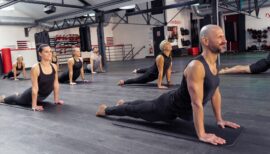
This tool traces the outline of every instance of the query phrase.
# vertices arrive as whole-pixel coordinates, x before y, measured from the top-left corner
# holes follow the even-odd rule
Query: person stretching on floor
[[[38,53],[41,58],[41,61],[33,66],[31,70],[31,75],[32,87],[31,87],[26,90],[21,94],[15,94],[11,96],[6,97],[4,96],[0,96],[0,101],[1,103],[26,106],[30,105],[34,111],[43,111],[43,106],[42,106],[37,103],[40,103],[50,95],[53,90],[54,92],[54,100],[55,104],[60,104],[61,106],[64,102],[61,100],[59,100],[59,89],[57,65],[51,63],[51,56],[52,58],[51,48],[46,44],[41,44],[38,49]]]
[[[85,71],[88,72],[92,73],[93,74],[97,73],[98,69],[101,70],[99,71],[104,73],[105,72],[103,68],[102,61],[102,57],[99,53],[99,49],[96,47],[94,47],[92,52],[90,54],[90,64],[87,65]]]
[[[80,49],[76,47],[75,46],[72,50],[72,58],[68,59],[68,70],[67,70],[60,75],[59,78],[58,77],[60,83],[70,83],[68,84],[73,85],[77,83],[75,82],[80,75],[83,81],[86,81],[84,77],[83,62],[82,58],[80,56]]]
[[[158,88],[162,89],[166,89],[167,87],[162,85],[162,82],[163,78],[165,75],[166,73],[167,81],[168,85],[172,85],[171,81],[172,61],[172,59],[170,55],[171,55],[172,48],[171,44],[167,40],[163,40],[160,44],[160,48],[162,52],[161,54],[157,56],[154,64],[141,76],[136,78],[125,80],[120,80],[118,84],[119,85],[121,86],[127,84],[142,84],[153,81],[157,79],[157,84]]]
[[[225,68],[220,70],[219,73],[220,74],[236,74],[240,73],[253,74],[257,74],[265,72],[270,68],[270,53],[269,53],[266,59],[261,59],[254,63],[250,65],[237,65],[230,68]]]
[[[16,63],[13,64],[13,69],[8,73],[6,74],[8,75],[4,75],[3,79],[7,78],[9,79],[13,78],[14,80],[18,80],[17,77],[21,74],[19,73],[23,72],[24,79],[26,79],[26,75],[25,64],[23,61],[23,56],[19,55],[16,59],[17,60]]]
[[[190,62],[185,69],[183,75],[182,82],[179,88],[177,89],[163,94],[157,98],[152,100],[138,100],[130,102],[124,102],[123,100],[119,100],[115,106],[109,107],[104,104],[99,105],[96,116],[128,116],[136,118],[140,118],[150,122],[161,121],[168,122],[174,120],[178,117],[184,120],[191,121],[193,120],[197,136],[201,141],[210,143],[215,145],[224,144],[227,142],[222,138],[215,135],[216,134],[206,133],[204,125],[204,105],[211,99],[213,109],[217,124],[223,128],[226,126],[231,127],[236,129],[240,127],[238,124],[224,120],[222,117],[221,106],[221,96],[219,88],[219,79],[216,61],[219,53],[223,52],[226,45],[226,41],[223,30],[219,26],[213,25],[205,25],[200,32],[200,41],[203,48],[202,54]]]

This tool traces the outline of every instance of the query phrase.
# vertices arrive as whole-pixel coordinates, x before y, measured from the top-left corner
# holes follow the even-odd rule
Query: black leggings
[[[135,118],[139,118],[150,122],[161,121],[169,122],[175,119],[179,116],[182,119],[189,121],[193,119],[192,115],[192,111],[187,113],[190,113],[188,114],[182,114],[178,112],[174,112],[171,108],[170,97],[166,94],[162,94],[158,99],[146,101],[144,100],[138,100],[131,102],[127,102],[122,105],[110,107],[107,107],[105,111],[106,115],[123,116],[129,116]]]
[[[8,79],[14,77],[14,73],[15,72],[11,71],[2,78],[5,78],[3,79],[8,78]],[[17,72],[16,76],[19,76],[20,74],[20,72]]]
[[[29,106],[33,105],[32,104],[32,88],[29,88],[22,93],[23,94],[16,95],[16,94],[9,96],[4,99],[4,103],[14,105]],[[38,102],[40,102],[46,98],[47,97],[38,97]]]
[[[257,74],[262,73],[266,71],[270,68],[270,65],[268,61],[266,60],[268,59],[262,59],[258,61],[257,62],[250,65],[250,70],[252,74]]]
[[[141,74],[146,73],[149,68],[137,68],[136,71],[137,69],[136,73]]]
[[[125,82],[124,80],[124,84],[141,84],[153,81],[157,79],[158,77],[149,73],[144,73],[144,74],[136,78],[126,80]]]
[[[60,84],[61,83],[68,83],[69,81],[69,73],[70,72],[66,71],[64,72],[60,75],[59,75],[58,79]],[[78,70],[77,72],[73,72],[73,76],[72,79],[74,83],[79,77],[80,75],[80,73]]]

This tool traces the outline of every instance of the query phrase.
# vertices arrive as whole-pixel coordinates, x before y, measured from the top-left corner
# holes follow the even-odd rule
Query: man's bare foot
[[[137,69],[135,69],[131,72],[133,73],[137,73]]]
[[[121,99],[117,101],[116,106],[122,105],[126,102],[122,99]]]
[[[124,80],[120,80],[118,83],[119,87],[120,86],[124,85]]]
[[[3,95],[1,95],[0,98],[0,103],[4,103],[5,96]]]
[[[98,107],[98,111],[96,112],[96,116],[101,117],[102,117],[106,116],[105,109],[108,107],[104,104],[102,104]]]

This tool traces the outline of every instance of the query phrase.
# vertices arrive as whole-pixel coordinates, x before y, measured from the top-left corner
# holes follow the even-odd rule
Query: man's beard
[[[211,52],[216,54],[223,53],[222,51],[225,50],[219,47],[211,46],[209,46],[209,48]]]

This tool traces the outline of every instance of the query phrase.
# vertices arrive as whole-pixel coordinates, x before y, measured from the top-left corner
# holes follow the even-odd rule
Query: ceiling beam
[[[0,9],[2,9],[8,7],[17,3],[21,1],[19,0],[10,0],[12,1],[8,1],[7,3],[0,5]]]
[[[74,5],[66,4],[58,3],[48,2],[37,0],[19,0],[19,2],[24,3],[36,4],[43,5],[52,5],[61,7],[65,7],[74,8],[82,9],[85,7],[83,6]]]
[[[83,13],[87,12],[94,11],[97,9],[103,8],[105,7],[114,5],[132,1],[133,0],[112,0],[105,2],[90,6],[86,6],[82,9],[84,10],[79,10],[67,13],[60,14],[48,17],[42,18],[37,20],[37,22],[45,22],[51,20],[57,19],[58,18],[65,17],[69,16]]]
[[[91,6],[91,4],[84,0],[77,0],[86,6]]]

